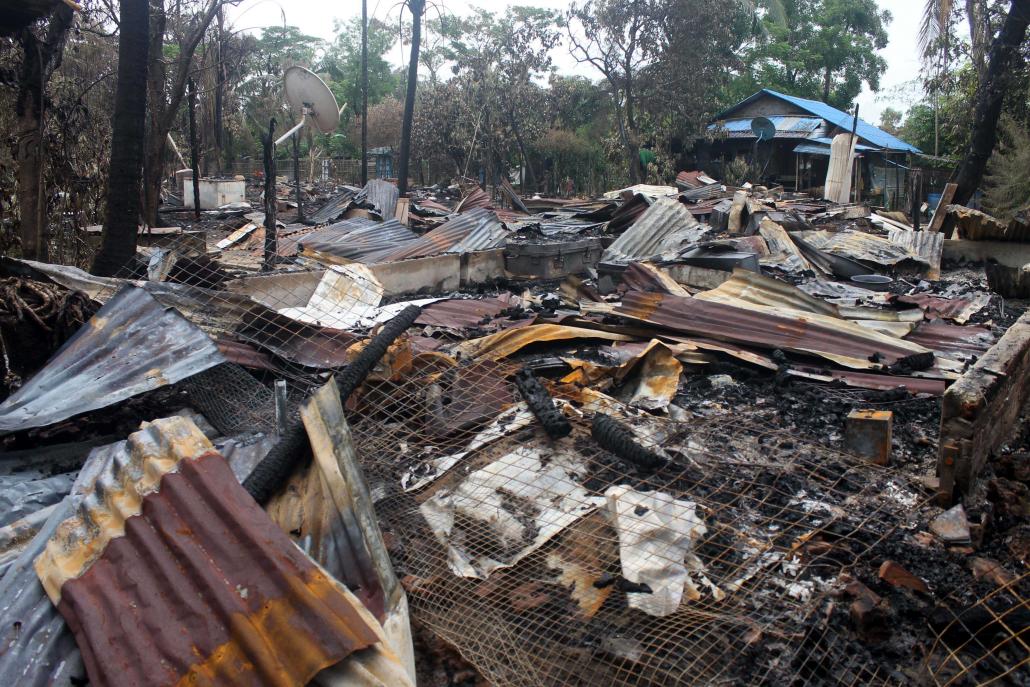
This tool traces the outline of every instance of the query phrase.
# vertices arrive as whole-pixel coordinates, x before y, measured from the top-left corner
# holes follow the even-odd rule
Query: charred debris
[[[236,201],[200,215],[175,209],[184,187],[168,189],[167,227],[141,232],[136,260],[119,277],[101,278],[68,266],[3,259],[0,312],[4,399],[0,407],[0,681],[4,684],[171,684],[187,680],[341,685],[1022,684],[1029,680],[1030,447],[1024,417],[1030,361],[1030,321],[1024,315],[1030,217],[1005,224],[965,207],[942,207],[916,231],[905,216],[761,186],[734,188],[695,171],[681,174],[676,187],[636,186],[593,199],[521,198],[509,184],[488,191],[466,181],[399,194],[395,184],[373,179],[364,187],[278,184],[276,258],[269,265],[258,184],[224,179]],[[308,219],[293,223],[299,196]]]

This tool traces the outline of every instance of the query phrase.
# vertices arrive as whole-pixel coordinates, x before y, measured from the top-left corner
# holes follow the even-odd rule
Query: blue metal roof
[[[821,102],[784,94],[768,89],[764,89],[720,114],[719,118],[726,117],[741,107],[765,95],[771,96],[787,102],[848,132],[852,130],[855,117]],[[894,151],[921,153],[919,149],[884,131],[858,118],[857,135],[878,148]]]
[[[823,120],[818,117],[805,117],[793,115],[775,115],[767,118],[776,126],[776,138],[804,138],[817,131],[823,126]],[[708,130],[724,133],[730,137],[752,137],[752,118],[719,121],[710,125]]]

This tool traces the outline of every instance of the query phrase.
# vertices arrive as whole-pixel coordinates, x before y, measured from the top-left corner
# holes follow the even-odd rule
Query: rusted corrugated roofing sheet
[[[888,237],[891,242],[900,246],[906,250],[919,256],[925,260],[929,266],[926,275],[928,279],[935,281],[941,278],[941,262],[945,235],[939,232],[921,231],[914,231],[895,228],[889,231]]]
[[[622,234],[602,255],[602,263],[627,263],[633,261],[641,261],[658,256],[667,251],[676,251],[683,243],[699,240],[706,231],[698,222],[688,208],[676,199],[660,198],[635,221],[633,226]]]
[[[845,231],[837,233],[822,231],[804,231],[795,233],[814,248],[831,254],[885,266],[894,266],[908,260],[928,265],[928,260],[905,248],[881,237],[859,231]]]
[[[0,406],[0,433],[48,425],[93,410],[106,407],[144,392],[177,382],[226,361],[210,337],[172,308],[165,307],[140,287],[126,286],[117,294],[66,342],[39,373]]]
[[[373,623],[356,598],[317,567],[269,518],[239,484],[227,464],[190,420],[172,417],[152,423],[129,437],[129,461],[109,461],[75,513],[58,527],[34,565],[45,591],[72,628],[92,683],[110,685],[243,684],[304,684],[321,670],[379,641]]]
[[[321,224],[333,221],[340,217],[350,206],[351,202],[354,197],[356,192],[352,189],[345,189],[344,191],[331,198],[318,210],[310,215],[308,219],[317,224]]]
[[[989,294],[973,292],[969,298],[947,298],[927,293],[920,293],[900,295],[894,298],[897,302],[917,305],[924,311],[928,319],[942,318],[953,320],[963,325],[972,316],[988,305],[990,300]]]
[[[460,201],[456,208],[457,213],[463,213],[475,208],[491,208],[492,203],[489,195],[477,186],[466,196]]]
[[[375,263],[401,246],[408,245],[418,240],[419,236],[395,219],[379,222],[362,219],[360,220],[349,220],[308,235],[299,241],[302,254],[323,262],[336,263],[354,261],[365,263]]]
[[[933,350],[967,356],[972,355],[982,356],[995,343],[995,338],[989,328],[969,325],[965,326],[956,325],[943,322],[923,322],[916,326],[915,330],[904,337],[906,340],[914,342]]]
[[[476,299],[452,299],[440,301],[424,306],[421,313],[414,323],[419,325],[441,327],[455,329],[480,326],[485,318],[495,318],[504,310],[512,306],[512,301],[518,299],[510,294],[503,294],[499,297]]]
[[[890,337],[836,318],[824,322],[825,316],[785,314],[764,308],[746,308],[728,304],[656,293],[628,292],[614,313],[683,333],[711,337],[771,349],[780,349],[823,356],[848,367],[863,368],[874,367],[869,359],[877,354],[882,357],[881,363],[890,364],[905,356],[928,351],[922,346]]]
[[[394,218],[399,197],[399,189],[395,184],[379,179],[371,179],[366,185],[355,197],[355,203],[363,203],[373,206],[384,220]]]
[[[259,347],[265,348],[289,361],[316,368],[336,368],[350,363],[346,351],[359,337],[349,332],[302,323],[255,302],[250,310],[243,317],[238,337]]]
[[[105,465],[126,451],[127,441],[120,441],[93,449],[86,459],[69,495],[59,503],[46,522],[0,580],[0,684],[33,687],[65,686],[85,683],[86,671],[74,637],[67,624],[47,595],[33,567],[36,557],[41,554],[57,527],[75,512],[87,494],[87,490]]]
[[[442,225],[424,235],[416,241],[406,245],[380,258],[378,262],[388,262],[447,253],[463,253],[500,247],[504,245],[507,235],[507,231],[494,212],[481,208],[476,208],[465,213],[452,218]]]
[[[261,369],[271,371],[277,369],[272,360],[267,354],[250,345],[236,341],[226,336],[221,336],[216,339],[216,344],[219,350],[228,362],[235,363],[251,369]]]

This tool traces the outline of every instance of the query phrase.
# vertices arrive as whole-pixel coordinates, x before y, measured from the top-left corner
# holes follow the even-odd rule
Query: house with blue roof
[[[860,162],[863,197],[871,197],[891,207],[898,207],[906,192],[910,156],[921,152],[918,148],[859,118],[856,125],[855,117],[821,102],[788,95],[769,89],[763,89],[719,114],[708,126],[714,140],[699,145],[700,156],[718,164],[740,157],[752,162],[763,171],[762,183],[779,183],[792,190],[810,190],[823,186],[829,159],[830,145],[835,135],[855,131],[858,139],[856,148]],[[763,132],[761,140],[757,132]]]

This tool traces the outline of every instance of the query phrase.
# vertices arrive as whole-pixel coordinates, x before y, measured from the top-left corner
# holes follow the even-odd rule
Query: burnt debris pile
[[[255,184],[243,199],[200,215],[168,208],[164,228],[141,233],[136,258],[118,277],[98,277],[72,266],[5,259],[0,264],[0,391],[0,684],[170,684],[195,680],[232,683],[578,685],[1020,684],[1029,680],[1030,445],[1023,421],[1030,380],[1030,319],[1022,311],[1026,222],[1003,223],[965,207],[944,206],[920,228],[866,203],[839,204],[774,187],[730,187],[700,172],[684,172],[675,187],[636,186],[591,199],[522,197],[510,186],[483,189],[466,180],[400,195],[395,184],[375,179],[363,188],[316,183],[304,189],[305,220],[295,222],[295,188],[280,183],[276,227],[265,227]]]

